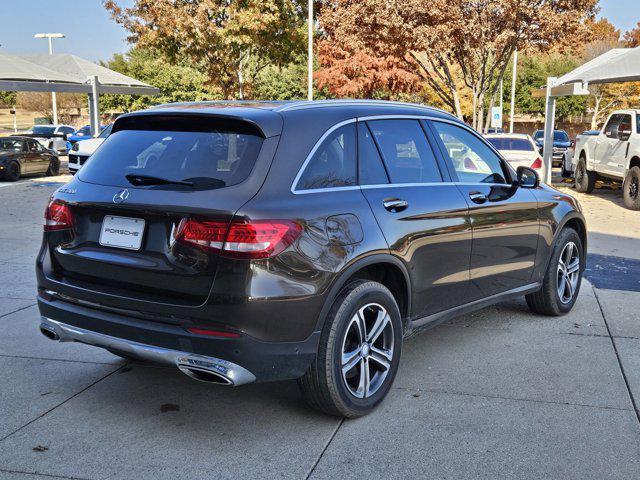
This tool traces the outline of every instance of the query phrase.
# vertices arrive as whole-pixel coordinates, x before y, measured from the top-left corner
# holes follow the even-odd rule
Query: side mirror
[[[519,187],[532,189],[538,187],[540,183],[540,179],[536,171],[528,167],[521,166],[517,168],[517,184]]]
[[[613,132],[611,131],[605,131],[605,136],[608,138],[612,138],[613,136]]]
[[[618,134],[618,139],[621,141],[628,141],[632,133],[630,129],[619,129]]]

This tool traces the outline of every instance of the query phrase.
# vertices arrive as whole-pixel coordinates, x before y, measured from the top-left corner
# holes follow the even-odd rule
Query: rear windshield
[[[31,131],[35,134],[51,135],[55,132],[55,127],[49,126],[34,126]]]
[[[190,186],[172,184],[169,182],[188,182],[195,188],[220,188],[240,183],[248,177],[254,165],[264,139],[250,126],[241,122],[222,121],[205,117],[194,119],[155,117],[129,117],[121,121],[116,129],[93,154],[80,172],[80,180],[91,183],[124,187],[137,185],[130,180],[136,176],[152,177],[168,181],[161,184],[146,183],[149,188],[174,188],[182,190]]]
[[[517,138],[502,137],[498,138],[489,138],[487,139],[496,149],[501,150],[535,151],[534,147],[530,141],[522,138]]]

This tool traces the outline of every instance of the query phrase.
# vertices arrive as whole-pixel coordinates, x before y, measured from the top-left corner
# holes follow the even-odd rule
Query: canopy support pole
[[[555,77],[549,77],[547,80],[546,95],[545,118],[543,148],[544,177],[542,181],[548,184],[552,184],[552,167],[553,145],[553,141],[555,121],[556,97],[551,95],[551,90],[553,87],[557,78]]]
[[[89,77],[89,79],[92,88],[90,93],[88,94],[89,98],[89,114],[91,133],[92,136],[95,137],[100,133],[100,129],[99,98],[98,86],[99,84],[97,76]]]

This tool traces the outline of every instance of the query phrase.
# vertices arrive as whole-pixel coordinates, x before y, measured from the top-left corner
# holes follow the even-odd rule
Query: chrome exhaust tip
[[[60,337],[53,327],[44,323],[43,322],[40,326],[40,332],[46,337],[51,340],[55,341],[59,341]]]
[[[226,377],[216,372],[210,370],[198,368],[190,367],[179,367],[180,371],[191,378],[196,380],[208,383],[233,386],[233,382]]]

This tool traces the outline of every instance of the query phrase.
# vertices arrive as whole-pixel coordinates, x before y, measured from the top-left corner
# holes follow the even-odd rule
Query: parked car
[[[111,133],[112,124],[104,128],[101,132],[98,137],[88,139],[81,142],[76,142],[70,149],[68,157],[68,166],[69,172],[73,175],[82,167],[87,160]]]
[[[525,295],[531,311],[550,316],[569,313],[578,295],[586,254],[586,226],[575,199],[539,182],[536,172],[524,166],[515,171],[483,137],[452,115],[429,107],[383,101],[319,101],[309,102],[216,103],[212,102],[173,104],[124,115],[115,120],[112,132],[70,183],[56,191],[46,209],[43,244],[36,262],[41,333],[53,340],[76,341],[108,349],[118,355],[173,365],[192,378],[217,384],[240,385],[258,381],[297,379],[305,399],[314,407],[334,415],[356,417],[370,412],[389,392],[399,366],[403,338],[451,318],[503,300]],[[481,159],[490,173],[470,170],[451,158],[451,150]],[[164,146],[157,157],[139,155],[158,143]]]
[[[577,136],[571,143],[569,148],[565,151],[563,155],[563,159],[561,167],[561,174],[563,178],[572,178],[574,171],[574,166],[573,159],[575,152],[575,146],[577,142],[582,140],[582,137],[587,136],[595,136],[599,134],[599,130],[589,130],[583,132]]]
[[[640,210],[640,110],[619,110],[612,113],[597,136],[586,136],[578,140],[576,144],[574,160],[575,168],[575,189],[580,192],[591,193],[595,187],[595,182],[599,177],[623,182],[623,196],[625,207],[634,210]]]
[[[553,137],[553,149],[552,166],[561,166],[563,157],[566,150],[571,146],[571,142],[569,137],[565,130],[554,130]],[[543,154],[544,136],[544,130],[536,130],[533,134],[533,138],[539,149],[540,154]]]
[[[34,138],[43,145],[47,149],[56,151],[57,153],[67,155],[67,137],[75,132],[75,130],[72,126],[66,125],[34,125],[31,129],[24,133],[23,136]]]
[[[72,135],[67,137],[67,142],[66,146],[68,151],[70,151],[74,145],[78,142],[94,138],[91,134],[91,125],[86,125],[75,131]],[[105,127],[100,127],[101,132]]]
[[[51,176],[58,175],[60,167],[60,161],[55,153],[46,149],[38,142],[34,139],[28,137],[14,136],[0,137],[0,173],[3,179],[9,181],[17,181],[21,176],[42,173]]]
[[[544,168],[543,161],[534,140],[528,134],[492,134],[484,136],[502,155],[509,163],[512,167],[516,169],[520,166],[526,166],[536,171],[540,178],[544,178]]]

